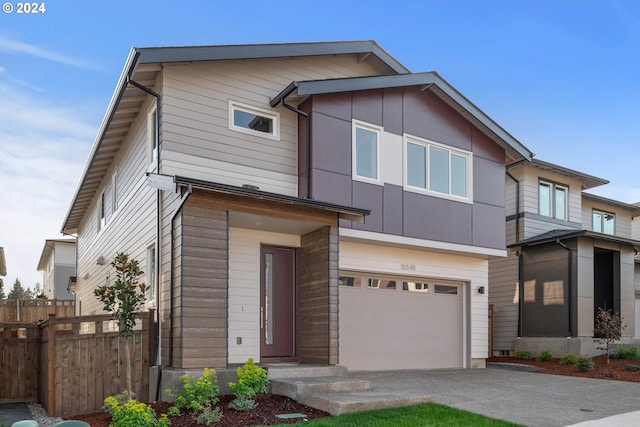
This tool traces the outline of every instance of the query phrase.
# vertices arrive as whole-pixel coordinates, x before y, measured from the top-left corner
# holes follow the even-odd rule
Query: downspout
[[[309,113],[306,112],[287,104],[286,104],[285,100],[287,95],[293,91],[293,89],[285,95],[274,105],[272,103],[272,108],[280,104],[284,107],[293,112],[306,119],[306,159],[307,181],[307,186],[306,193],[302,198],[312,199],[311,182],[311,121]]]
[[[573,337],[572,330],[572,302],[571,298],[572,294],[571,290],[572,284],[572,278],[573,274],[572,269],[573,250],[562,243],[560,239],[557,239],[556,242],[559,245],[569,253],[568,268],[568,289],[567,293],[568,297],[568,331],[569,337]]]
[[[505,170],[506,175],[514,181],[515,185],[516,198],[515,205],[515,241],[516,243],[520,241],[520,181],[513,176],[508,170],[512,168],[528,162],[530,161],[524,158],[524,160],[508,165]],[[518,252],[518,331],[518,337],[522,337],[522,307],[523,299],[522,301],[523,287],[523,265],[522,248],[520,248]]]
[[[155,356],[154,365],[159,367],[161,358],[161,332],[162,332],[160,320],[161,320],[160,286],[161,278],[161,189],[156,189],[156,227],[155,250],[155,269],[156,287],[155,291],[156,305],[156,335]],[[155,125],[156,129],[156,145],[157,149],[156,162],[156,172],[160,174],[160,167],[161,163],[160,159],[161,153],[160,130],[161,102],[161,96],[156,92],[142,85],[131,79],[131,74],[133,70],[132,68],[126,76],[126,83],[135,87],[156,98],[156,121]]]

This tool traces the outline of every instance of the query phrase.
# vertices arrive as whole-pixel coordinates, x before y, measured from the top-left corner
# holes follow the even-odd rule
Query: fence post
[[[16,306],[17,322],[20,322],[20,299],[18,298],[16,298]]]
[[[55,313],[50,313],[48,320],[48,354],[47,367],[48,397],[47,412],[50,417],[54,416],[55,408],[55,356],[56,352],[55,345]]]

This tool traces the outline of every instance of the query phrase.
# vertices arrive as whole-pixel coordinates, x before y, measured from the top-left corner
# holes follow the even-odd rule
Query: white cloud
[[[20,79],[9,73],[7,69],[1,66],[0,67],[0,78],[2,78],[12,85],[18,86],[22,87],[27,88],[36,92],[44,92],[44,90],[40,87],[32,84],[25,80]]]
[[[60,63],[74,67],[86,69],[91,69],[96,67],[93,64],[87,61],[50,50],[11,39],[6,37],[0,36],[0,51],[15,53],[24,54]]]

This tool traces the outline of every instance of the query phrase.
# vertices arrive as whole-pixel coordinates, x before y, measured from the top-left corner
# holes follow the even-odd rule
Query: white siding
[[[463,323],[469,327],[467,340],[470,344],[470,359],[478,358],[483,359],[487,357],[488,349],[488,285],[488,260],[464,256],[375,245],[340,241],[340,270],[370,272],[403,276],[447,279],[467,283],[466,288],[471,303],[464,315],[469,317]],[[479,286],[485,286],[485,295],[480,295],[477,291]],[[403,269],[403,265],[416,266],[410,270]]]
[[[163,174],[178,175],[235,185],[248,184],[257,185],[262,190],[297,196],[297,132],[298,118],[296,114],[283,108],[272,109],[268,102],[294,80],[320,79],[372,75],[378,74],[373,67],[364,62],[358,63],[353,56],[330,57],[281,60],[227,61],[165,66],[163,83],[162,140]],[[280,113],[280,141],[233,131],[228,128],[228,100]]]
[[[244,363],[249,358],[260,359],[260,334],[259,311],[260,274],[260,244],[267,244],[294,247],[300,247],[300,236],[271,233],[247,229],[229,228],[229,304],[228,363]],[[237,344],[237,337],[242,337],[242,344]]]

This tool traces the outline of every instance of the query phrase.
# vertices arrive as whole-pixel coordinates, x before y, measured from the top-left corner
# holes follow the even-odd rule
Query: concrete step
[[[299,396],[297,401],[304,404],[329,413],[334,416],[349,413],[361,412],[371,410],[394,408],[426,403],[430,403],[434,401],[434,397],[426,395],[416,395],[413,393],[404,393],[390,394],[387,392],[377,392],[374,390],[367,390],[365,391],[339,392],[325,392],[313,393]]]
[[[343,366],[310,365],[309,365],[286,365],[278,364],[274,365],[262,365],[267,371],[270,382],[272,380],[288,378],[300,378],[323,377],[342,377],[347,375],[347,368]]]
[[[275,394],[284,395],[301,403],[329,413],[335,415],[378,409],[392,408],[433,402],[434,398],[430,395],[418,395],[414,392],[404,391],[393,392],[372,390],[370,381],[340,376],[335,377],[284,378],[270,381],[271,392]]]

